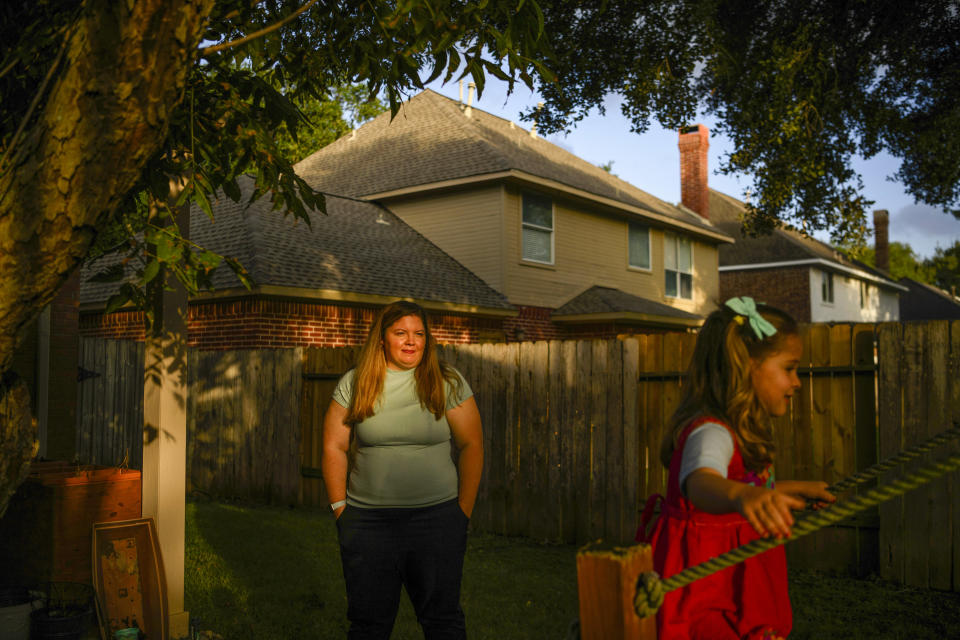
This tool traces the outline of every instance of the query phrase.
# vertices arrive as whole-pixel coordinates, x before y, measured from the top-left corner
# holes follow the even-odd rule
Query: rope
[[[913,447],[904,450],[899,453],[871,466],[862,471],[855,473],[827,488],[829,493],[839,493],[877,477],[883,473],[905,462],[918,457],[960,436],[960,423],[954,422],[952,427],[943,431],[930,439]]]
[[[904,477],[896,479],[889,484],[869,490],[862,494],[834,504],[798,519],[792,530],[792,537],[783,539],[771,538],[758,539],[697,565],[688,568],[662,581],[652,572],[641,575],[638,581],[634,602],[637,616],[646,617],[655,613],[661,604],[665,594],[787,542],[799,538],[831,524],[838,522],[887,500],[896,497],[946,474],[960,468],[960,455],[954,455],[941,462],[933,462]]]

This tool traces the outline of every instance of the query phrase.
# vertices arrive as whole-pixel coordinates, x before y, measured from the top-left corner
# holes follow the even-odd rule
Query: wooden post
[[[652,546],[644,544],[622,547],[597,542],[587,544],[577,552],[580,631],[581,640],[656,640],[656,630],[655,615],[640,619],[635,612],[633,605],[638,578],[642,573],[653,570]]]
[[[170,638],[184,638],[188,633],[189,615],[184,609],[185,501],[186,483],[186,414],[187,398],[186,345],[187,293],[179,282],[171,278],[169,291],[161,287],[166,277],[162,272],[152,290],[156,302],[154,323],[146,338],[144,384],[144,409],[142,503],[143,517],[154,517],[166,578]],[[184,238],[189,234],[189,205],[184,205],[176,217]],[[183,184],[174,178],[171,182],[172,200]]]

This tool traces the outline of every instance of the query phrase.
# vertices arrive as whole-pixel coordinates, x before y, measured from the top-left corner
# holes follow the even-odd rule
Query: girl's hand
[[[801,509],[805,507],[805,502],[794,496],[775,489],[768,489],[744,484],[735,502],[738,511],[751,525],[759,535],[766,537],[773,536],[777,538],[790,537],[794,520],[791,513],[791,509]]]
[[[807,501],[812,508],[816,510],[820,509],[828,504],[836,501],[836,497],[832,494],[826,491],[828,483],[819,481],[783,481],[776,483],[776,489],[782,492],[800,499]]]

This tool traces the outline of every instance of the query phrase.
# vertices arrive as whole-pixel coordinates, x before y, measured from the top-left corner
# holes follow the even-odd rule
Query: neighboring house
[[[389,209],[517,306],[520,316],[503,323],[511,340],[613,335],[653,329],[697,327],[715,306],[719,291],[717,247],[732,240],[709,221],[683,207],[668,204],[509,121],[426,90],[406,102],[393,120],[386,113],[300,162],[297,169],[309,183],[326,192],[377,202]]]
[[[927,320],[953,320],[960,319],[960,299],[943,290],[932,285],[904,277],[899,280],[899,283],[908,289],[900,295],[900,321]]]
[[[360,343],[376,307],[394,298],[410,298],[428,307],[441,342],[461,342],[601,337],[641,331],[696,328],[719,300],[718,247],[733,240],[709,221],[683,206],[669,205],[511,122],[426,90],[404,104],[394,119],[387,112],[297,164],[298,175],[327,195],[328,215],[312,214],[310,227],[271,210],[264,200],[248,206],[222,198],[213,205],[215,224],[195,208],[191,217],[191,240],[240,260],[257,285],[249,292],[223,267],[215,279],[216,289],[190,301],[189,344],[203,348],[274,347]],[[82,334],[142,338],[142,316],[129,312],[103,316],[102,309],[114,287],[85,281],[81,288]]]
[[[849,258],[829,245],[790,228],[775,229],[771,234],[757,237],[745,237],[741,231],[741,222],[745,207],[743,202],[711,189],[709,195],[709,217],[715,224],[735,238],[735,244],[720,247],[720,291],[723,298],[741,295],[751,296],[760,301],[780,307],[802,322],[871,322],[896,321],[900,319],[900,296],[907,288],[893,280],[884,272]]]

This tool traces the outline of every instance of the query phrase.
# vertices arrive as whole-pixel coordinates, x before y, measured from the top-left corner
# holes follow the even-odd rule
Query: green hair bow
[[[776,328],[758,312],[755,301],[751,297],[744,296],[732,298],[726,301],[725,305],[738,314],[737,320],[742,323],[742,317],[747,319],[751,328],[758,339],[762,340],[766,337],[772,336],[777,333]]]

